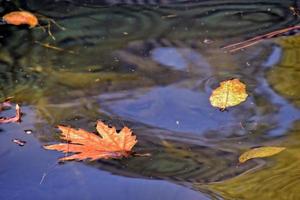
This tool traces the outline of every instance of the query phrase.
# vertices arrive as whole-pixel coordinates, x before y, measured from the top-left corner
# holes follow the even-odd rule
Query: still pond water
[[[1,16],[13,10],[22,9],[38,14],[42,25],[47,25],[49,18],[54,19],[64,30],[52,23],[50,28],[55,40],[40,28],[17,27],[6,25],[0,26],[0,100],[13,96],[13,102],[22,104],[24,116],[20,124],[2,124],[0,128],[0,200],[34,199],[49,200],[77,199],[82,200],[204,200],[214,199],[235,200],[296,200],[300,198],[300,36],[279,37],[264,41],[254,46],[235,53],[224,52],[221,47],[245,39],[298,24],[300,20],[291,8],[299,9],[300,2],[295,0],[200,0],[196,1],[180,0],[107,0],[100,1],[50,0],[3,1],[0,8]],[[43,150],[42,145],[59,142],[59,132],[55,126],[62,124],[94,131],[98,118],[118,128],[126,125],[133,129],[139,141],[134,151],[151,153],[152,157],[135,157],[119,160],[72,162],[57,165],[57,160],[63,153]],[[208,99],[212,91],[221,81],[237,77],[246,84],[249,96],[246,102],[222,112],[211,106]],[[238,156],[244,151],[257,146],[284,146],[288,150],[269,158],[252,160],[238,166]],[[20,147],[11,141],[16,138],[25,140],[27,145]],[[13,115],[14,110],[7,110],[0,115]],[[57,48],[47,48],[44,44],[49,44]],[[31,130],[33,134],[26,134],[24,130]]]

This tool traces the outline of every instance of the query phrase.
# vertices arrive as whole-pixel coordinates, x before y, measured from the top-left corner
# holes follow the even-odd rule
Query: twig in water
[[[43,171],[43,174],[39,183],[41,185],[44,181],[47,175],[53,170],[54,170],[54,169],[59,163],[56,162],[50,166],[44,173]]]
[[[55,46],[51,45],[48,43],[42,43],[38,41],[34,41],[35,43],[40,45],[46,48],[52,49],[58,51],[64,52],[65,51],[71,54],[76,54],[74,51],[70,50],[66,50],[62,48]]]
[[[292,27],[286,28],[271,32],[263,35],[257,36],[253,38],[246,40],[242,42],[235,43],[230,45],[228,45],[222,48],[222,49],[226,50],[230,52],[235,52],[242,49],[252,46],[262,41],[263,40],[272,38],[288,32],[294,30],[300,29],[300,26],[294,26]]]

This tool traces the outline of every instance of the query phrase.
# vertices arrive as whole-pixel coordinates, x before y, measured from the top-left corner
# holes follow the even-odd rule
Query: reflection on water
[[[258,172],[237,177],[231,180],[216,184],[211,185],[210,187],[217,191],[226,199],[233,199],[237,198],[244,199],[256,199],[260,200],[267,199],[300,199],[299,190],[299,154],[299,143],[293,141],[299,141],[299,121],[296,121],[291,129],[288,133],[290,137],[288,141],[285,144],[287,148],[287,151],[283,153],[273,160],[268,162],[266,166],[259,171]]]
[[[25,116],[21,124],[9,124],[1,126],[2,163],[0,167],[1,199],[31,199],[34,194],[42,199],[64,199],[69,197],[84,199],[250,199],[298,199],[297,173],[298,129],[299,112],[298,59],[299,35],[270,40],[235,54],[224,53],[220,47],[229,43],[296,24],[300,20],[291,13],[290,6],[298,6],[296,1],[267,0],[235,1],[129,1],[55,1],[41,1],[29,0],[17,2],[2,2],[2,14],[20,7],[52,18],[67,29],[62,30],[53,25],[51,30],[56,39],[54,40],[39,28],[32,29],[2,25],[0,43],[0,98],[13,96],[15,101],[23,104]],[[62,165],[54,165],[59,153],[42,150],[41,145],[59,140],[55,125],[65,124],[93,131],[95,123],[99,118],[119,128],[126,124],[131,127],[139,140],[135,151],[152,153],[152,157],[137,157],[120,160],[112,160],[80,163],[72,162]],[[246,84],[249,96],[246,102],[223,113],[209,105],[208,97],[222,80],[239,77]],[[287,147],[287,151],[273,158],[252,160],[240,166],[236,161],[240,153],[249,148],[263,145],[278,145]],[[27,144],[21,148],[10,141],[15,138],[26,140]],[[49,44],[64,49],[59,51],[40,45]],[[34,130],[32,135],[23,134],[26,129]]]
[[[174,86],[167,87],[160,87],[154,88],[144,94],[139,89],[132,94],[124,94],[125,98],[120,98],[120,94],[116,95],[119,97],[115,102],[113,97],[109,95],[107,100],[103,100],[104,97],[100,96],[100,101],[106,101],[100,104],[108,108],[111,112],[116,113],[124,118],[137,121],[157,127],[174,131],[186,132],[190,134],[205,134],[205,130],[212,130],[217,127],[221,127],[225,130],[227,126],[235,126],[235,128],[239,128],[239,122],[236,123],[234,117],[231,113],[227,112],[221,115],[220,114],[219,110],[212,110],[208,101],[209,95],[187,89]]]

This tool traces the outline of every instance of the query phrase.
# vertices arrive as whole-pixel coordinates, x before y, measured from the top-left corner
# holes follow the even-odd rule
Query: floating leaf
[[[37,25],[38,25],[38,20],[36,16],[31,13],[27,11],[13,11],[3,16],[3,22],[4,20],[7,24],[18,25],[22,25],[26,24],[30,26],[31,29]]]
[[[60,161],[77,160],[92,159],[90,160],[116,158],[127,157],[131,154],[131,150],[137,142],[136,137],[132,135],[132,131],[127,127],[125,127],[117,134],[115,127],[110,128],[102,122],[98,120],[97,125],[97,131],[101,137],[92,133],[86,131],[82,129],[77,130],[69,127],[61,126],[57,127],[62,131],[61,139],[71,142],[44,146],[44,149],[61,151],[65,153],[77,153],[70,156],[64,157],[60,159]]]
[[[242,163],[243,163],[250,159],[257,158],[267,157],[272,156],[279,153],[286,149],[283,147],[258,147],[260,148],[255,148],[245,152],[239,157],[239,162]]]
[[[237,105],[246,100],[246,99],[248,95],[246,92],[246,88],[245,84],[244,84],[237,79],[234,79],[230,80],[224,81],[220,83],[220,87],[216,88],[212,93],[210,97],[210,101],[212,106],[220,108],[223,110],[229,107]]]
[[[20,122],[21,120],[21,115],[22,115],[20,107],[17,103],[16,105],[16,115],[13,117],[4,117],[0,118],[0,124],[3,123],[7,123]],[[2,110],[2,105],[7,104],[5,105],[9,105],[9,103],[7,102],[3,102],[5,103],[2,103],[0,107],[1,107]]]

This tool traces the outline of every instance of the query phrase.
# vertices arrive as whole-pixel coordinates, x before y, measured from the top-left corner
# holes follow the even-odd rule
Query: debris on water
[[[33,131],[29,129],[24,130],[24,131],[27,135],[28,133],[28,135],[33,133]]]
[[[292,6],[290,6],[289,9],[291,11],[294,16],[300,16],[300,12],[299,9],[296,8]]]
[[[161,16],[162,19],[170,18],[174,18],[178,16],[175,14],[170,14],[168,15]]]
[[[212,44],[214,42],[211,40],[206,38],[206,39],[203,40],[203,43],[208,44]]]
[[[21,120],[22,113],[21,110],[20,106],[17,103],[16,106],[16,113],[14,117],[0,117],[0,124],[9,123],[13,123],[20,122]],[[1,113],[1,108],[0,111]]]
[[[70,50],[66,50],[62,48],[55,46],[52,45],[48,43],[42,43],[38,41],[34,41],[34,43],[38,44],[43,47],[54,50],[62,52],[66,52],[72,54],[76,54],[74,51]]]
[[[153,155],[150,153],[137,153],[133,152],[133,155],[139,157],[149,157]]]
[[[26,141],[18,139],[13,139],[12,142],[14,142],[16,144],[20,146],[24,146],[26,143]]]

